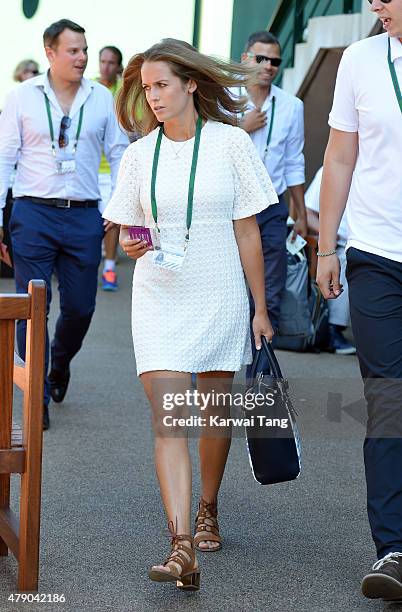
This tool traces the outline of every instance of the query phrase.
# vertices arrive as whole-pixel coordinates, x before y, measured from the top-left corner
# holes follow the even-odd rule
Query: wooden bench
[[[42,454],[43,420],[43,397],[45,344],[46,286],[43,280],[32,280],[29,285],[28,294],[8,295],[0,294],[0,556],[7,556],[10,549],[18,561],[18,589],[22,591],[37,591],[38,585],[40,523]],[[26,349],[25,363],[14,353],[15,331],[16,320],[27,320]],[[23,391],[23,404],[22,427],[13,427],[12,409],[13,405],[13,382]],[[19,517],[10,509],[10,474],[21,474]]]

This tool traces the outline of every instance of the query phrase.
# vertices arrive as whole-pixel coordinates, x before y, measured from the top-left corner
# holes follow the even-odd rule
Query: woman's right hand
[[[154,250],[152,248],[146,245],[149,244],[145,241],[142,241],[138,239],[133,240],[127,239],[120,242],[121,245],[127,256],[135,260],[136,260],[143,256],[146,252]]]
[[[153,250],[152,247],[148,247],[146,241],[142,241],[139,239],[135,239],[133,240],[129,238],[128,226],[121,226],[119,241],[122,248],[128,257],[132,259],[136,260],[143,256],[147,252]]]

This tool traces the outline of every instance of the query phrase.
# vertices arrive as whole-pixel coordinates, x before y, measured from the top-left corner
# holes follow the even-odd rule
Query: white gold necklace
[[[173,151],[175,155],[175,159],[179,159],[178,158],[181,152],[185,147],[189,141],[187,139],[184,143],[180,143],[181,146],[177,149],[175,147],[172,141],[169,138],[169,142]]]

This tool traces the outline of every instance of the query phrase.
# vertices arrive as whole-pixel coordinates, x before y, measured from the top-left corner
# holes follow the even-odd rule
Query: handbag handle
[[[276,379],[284,379],[278,362],[272,347],[265,337],[266,336],[261,336],[261,341],[262,347],[260,350],[256,351],[251,369],[250,378],[254,380],[258,371],[258,366],[260,362],[263,351],[264,352],[268,360],[271,375]]]

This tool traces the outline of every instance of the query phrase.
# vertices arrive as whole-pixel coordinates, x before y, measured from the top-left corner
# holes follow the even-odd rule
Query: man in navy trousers
[[[0,215],[4,206],[11,173],[17,162],[17,172],[13,189],[14,204],[9,226],[12,242],[17,293],[25,293],[31,278],[44,279],[47,284],[47,308],[51,300],[51,276],[56,271],[60,296],[60,311],[51,348],[51,371],[45,381],[43,429],[49,428],[48,404],[51,396],[58,403],[64,399],[70,377],[70,362],[81,347],[94,311],[97,286],[97,273],[101,255],[101,244],[105,230],[98,206],[100,195],[98,185],[98,169],[103,149],[109,162],[114,183],[121,157],[128,143],[127,137],[121,132],[115,117],[112,94],[100,84],[83,78],[87,62],[87,47],[84,29],[76,23],[63,19],[48,27],[44,33],[44,47],[50,66],[48,72],[20,84],[7,98],[0,120]],[[17,329],[17,338],[20,355],[25,358],[26,321],[19,321]],[[49,339],[46,335],[46,373],[49,361]],[[2,215],[0,221],[0,239],[2,231]]]

